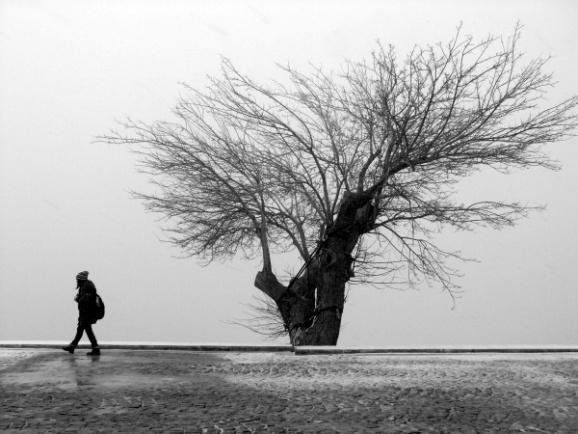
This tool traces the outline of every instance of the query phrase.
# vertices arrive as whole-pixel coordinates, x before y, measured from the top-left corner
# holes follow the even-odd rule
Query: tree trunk
[[[291,345],[337,345],[345,299],[345,290],[346,284],[350,277],[350,268],[351,262],[349,254],[341,243],[331,240],[320,254],[319,265],[317,270],[314,306],[312,318],[309,322],[300,327],[296,327],[290,331]]]
[[[375,220],[375,215],[371,201],[373,195],[369,193],[346,193],[341,203],[339,212],[333,225],[327,229],[325,239],[319,244],[319,248],[308,263],[303,274],[295,279],[286,287],[279,282],[270,269],[265,269],[258,273],[254,285],[275,300],[290,338],[291,344],[296,346],[311,345],[337,345],[345,299],[345,288],[352,275],[352,252],[363,233],[370,230]]]

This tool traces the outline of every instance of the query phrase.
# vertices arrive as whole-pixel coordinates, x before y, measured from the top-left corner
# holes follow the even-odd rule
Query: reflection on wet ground
[[[99,362],[99,357],[88,357],[82,358],[73,356],[56,358],[52,355],[44,354],[45,355],[34,356],[24,364],[14,366],[10,369],[6,369],[1,381],[5,384],[11,384],[15,386],[28,387],[33,387],[37,389],[48,389],[57,388],[63,390],[78,390],[79,387],[95,386],[95,380],[98,376],[97,371],[92,365]]]
[[[342,355],[296,356],[286,353],[211,353],[168,351],[106,351],[99,357],[88,357],[82,352],[72,355],[54,350],[0,350],[0,432],[59,432],[66,431],[139,432],[149,430],[164,432],[503,432],[542,432],[573,433],[578,425],[578,354],[542,355],[425,356],[397,355]]]

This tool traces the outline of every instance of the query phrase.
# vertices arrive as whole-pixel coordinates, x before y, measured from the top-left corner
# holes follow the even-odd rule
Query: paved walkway
[[[503,432],[576,433],[578,425],[578,354],[386,355],[319,355],[297,356],[290,353],[218,353],[109,350],[98,358],[86,358],[84,349],[73,356],[58,350],[0,349],[0,432],[151,432],[322,433],[341,432],[420,433],[490,433]]]

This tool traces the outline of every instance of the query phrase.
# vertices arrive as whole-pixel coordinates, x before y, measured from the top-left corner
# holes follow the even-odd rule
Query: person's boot
[[[73,344],[69,344],[69,345],[62,347],[63,350],[69,352],[71,354],[73,354],[75,350],[75,346]]]
[[[86,354],[89,356],[96,356],[100,355],[100,348],[98,347],[93,347],[91,351]]]

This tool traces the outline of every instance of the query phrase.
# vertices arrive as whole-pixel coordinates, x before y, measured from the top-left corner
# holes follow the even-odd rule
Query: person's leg
[[[82,337],[84,330],[84,328],[80,320],[79,320],[75,337],[69,345],[62,347],[62,349],[72,354],[74,351],[79,342]]]
[[[96,337],[93,332],[91,324],[86,324],[85,327],[85,329],[87,336],[89,339],[93,348],[98,348],[98,343]]]
[[[93,350],[87,354],[89,355],[99,355],[100,351],[97,340],[92,329],[92,328],[91,324],[86,324],[84,328],[85,328],[86,333],[91,343],[92,349]]]
[[[76,334],[70,345],[76,347],[83,336],[84,328],[83,324],[79,321]]]

